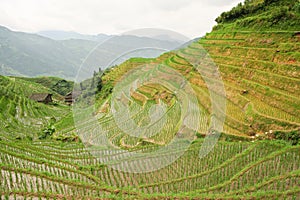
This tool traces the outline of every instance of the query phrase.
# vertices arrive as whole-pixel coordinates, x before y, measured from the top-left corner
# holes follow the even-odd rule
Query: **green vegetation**
[[[54,125],[55,121],[56,121],[55,118],[51,118],[49,123],[42,131],[39,135],[39,139],[44,139],[48,138],[52,136],[56,129]]]
[[[122,199],[131,198],[141,199],[146,198],[157,198],[161,199],[190,197],[201,198],[238,198],[242,197],[253,198],[296,198],[299,194],[298,185],[300,176],[299,171],[299,146],[294,147],[273,142],[261,141],[252,143],[246,142],[219,142],[213,151],[204,160],[197,157],[202,140],[197,140],[180,159],[167,167],[154,172],[138,174],[126,173],[112,169],[102,164],[94,157],[79,143],[63,143],[45,140],[37,142],[18,141],[17,145],[14,140],[7,139],[4,141],[0,141],[1,179],[0,189],[2,197],[15,195],[30,197],[61,198],[61,194],[67,198],[71,197],[95,199],[108,198]]]
[[[42,85],[47,88],[48,88],[57,93],[63,96],[64,96],[73,90],[74,84],[74,82],[73,81],[69,81],[56,77],[43,77],[29,78],[25,78],[23,77],[22,79],[37,83],[38,83]]]
[[[287,30],[291,30],[300,31],[300,25],[299,23],[300,19],[300,14],[299,10],[300,6],[300,1],[296,0],[247,0],[243,3],[240,3],[230,11],[222,13],[216,20],[219,24],[214,29],[222,29],[228,25],[233,28],[243,28],[260,30],[275,29]]]
[[[224,130],[224,134],[242,136],[248,138],[257,138],[269,134],[268,138],[276,138],[269,132],[282,131],[291,131],[300,127],[300,103],[299,99],[300,95],[298,88],[300,81],[298,77],[300,76],[299,57],[297,50],[299,44],[295,31],[286,32],[276,31],[265,31],[260,32],[252,31],[237,31],[232,32],[219,30],[208,34],[202,39],[179,51],[165,54],[156,59],[140,61],[138,62],[128,61],[108,72],[104,74],[102,78],[104,87],[99,94],[98,103],[101,102],[100,106],[109,107],[109,105],[102,105],[110,98],[109,94],[112,88],[112,85],[118,82],[124,74],[134,67],[146,63],[164,63],[181,73],[192,84],[201,105],[200,106],[204,113],[209,113],[210,105],[210,99],[205,82],[199,74],[194,72],[192,66],[186,61],[185,57],[200,54],[202,46],[208,52],[213,60],[218,66],[220,71],[225,85],[227,101],[226,116]],[[133,98],[139,101],[146,96],[149,102],[154,95],[163,91],[155,85],[148,88],[141,88],[134,94]],[[204,134],[200,129],[200,133]]]
[[[286,132],[278,131],[274,132],[274,136],[276,139],[283,140],[293,145],[297,145],[300,144],[300,130],[293,130],[295,131]]]
[[[53,87],[62,80],[54,78],[23,79],[8,77],[0,77],[0,119],[0,198],[32,197],[51,199],[213,199],[298,199],[300,194],[299,186],[300,176],[300,147],[299,143],[300,111],[300,87],[299,20],[299,2],[287,0],[248,0],[216,19],[219,23],[212,32],[185,48],[170,52],[153,59],[135,58],[99,73],[95,73],[93,78],[86,80],[77,86],[83,90],[82,94],[89,105],[95,103],[95,111],[90,106],[77,116],[80,120],[75,124],[70,108],[58,101],[57,105],[46,105],[34,102],[28,99],[30,92],[53,92],[55,98],[59,100],[64,92],[59,87]],[[191,145],[178,160],[158,170],[145,173],[122,172],[110,166],[135,161],[137,166],[145,164],[126,156],[128,150],[132,153],[150,153],[169,143],[177,132],[181,121],[181,107],[179,99],[171,89],[157,83],[148,83],[129,93],[124,93],[121,99],[114,99],[112,92],[117,90],[118,84],[126,73],[144,64],[163,64],[181,74],[191,85],[198,99],[201,115],[198,119],[193,115],[190,120],[199,120],[201,124]],[[226,117],[223,131],[219,140],[212,151],[204,158],[200,158],[199,154],[209,123],[211,108],[210,95],[204,78],[213,72],[209,66],[210,60],[206,57],[196,63],[207,72],[200,75],[186,58],[201,56],[205,50],[219,68],[226,92]],[[156,104],[164,103],[167,123],[161,126],[157,134],[152,135],[145,131],[140,139],[130,135],[119,126],[130,124],[127,119],[119,123],[115,120],[111,111],[111,103],[129,103],[130,117],[136,124],[143,126],[152,121],[149,112]],[[162,158],[176,156],[179,151],[175,148],[158,155]],[[103,140],[103,134],[108,141],[104,146],[92,146]],[[157,66],[155,73],[168,72],[162,65]],[[68,82],[64,82],[63,89],[69,88]],[[111,146],[118,149],[113,151],[106,146]],[[79,99],[79,106],[85,105]],[[158,163],[153,159],[152,166]]]
[[[1,134],[8,135],[11,137],[22,138],[35,138],[42,133],[42,129],[47,129],[48,124],[53,122],[54,118],[57,121],[61,120],[63,116],[70,112],[68,106],[61,104],[55,104],[45,105],[34,101],[29,99],[30,95],[33,93],[52,93],[55,101],[62,99],[62,96],[49,89],[43,86],[32,81],[27,81],[22,78],[10,77],[6,77],[0,76],[0,92],[1,96],[0,103],[0,107],[1,111],[0,116],[1,120],[0,123],[1,131],[0,129]]]

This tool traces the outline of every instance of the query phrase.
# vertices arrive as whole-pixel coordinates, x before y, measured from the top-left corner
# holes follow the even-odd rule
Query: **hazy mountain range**
[[[78,39],[85,40],[98,41],[102,41],[112,36],[104,34],[93,35],[90,35],[82,34],[72,31],[51,30],[45,30],[47,31],[41,31],[36,33],[41,36],[47,37],[54,40],[61,40]]]
[[[27,76],[31,77],[36,76],[56,76],[64,78],[73,79],[77,74],[80,66],[85,67],[84,71],[86,76],[99,68],[106,68],[112,63],[117,64],[114,59],[129,50],[134,50],[141,47],[156,48],[162,49],[158,51],[141,51],[135,54],[131,54],[130,57],[140,56],[141,57],[155,57],[162,53],[162,50],[172,50],[183,44],[184,42],[168,38],[163,35],[151,38],[147,37],[140,37],[132,35],[112,36],[103,34],[93,35],[85,35],[74,32],[56,31],[43,31],[36,34],[12,31],[5,27],[0,26],[0,74],[5,75]],[[97,45],[98,47],[91,54],[91,52]],[[101,42],[106,41],[105,44]],[[89,54],[90,56],[86,59]]]

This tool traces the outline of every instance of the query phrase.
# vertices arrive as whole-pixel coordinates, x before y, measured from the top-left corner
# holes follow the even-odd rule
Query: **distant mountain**
[[[51,39],[34,34],[25,33],[21,32],[14,32],[4,27],[0,27],[0,59],[1,73],[4,75],[17,75],[21,74],[25,76],[48,75],[58,76],[63,77],[72,77],[72,71],[76,71],[76,66],[81,59],[75,57],[73,52],[66,46],[62,42],[53,40]],[[11,69],[7,72],[6,69]]]
[[[100,67],[105,68],[112,64],[120,63],[122,61],[116,62],[114,59],[125,53],[128,49],[133,51],[141,47],[156,48],[161,49],[156,51],[141,51],[137,54],[129,54],[126,58],[139,56],[140,57],[155,57],[162,53],[162,50],[172,50],[183,44],[177,41],[173,41],[134,36],[131,35],[115,36],[111,38],[92,53],[91,52],[97,45],[101,44],[101,38],[107,37],[103,35],[94,36],[86,36],[75,33],[69,34],[68,38],[73,34],[75,38],[66,40],[56,40],[36,34],[20,32],[15,32],[10,30],[5,27],[0,26],[0,74],[5,75],[12,75],[33,77],[36,76],[55,76],[70,79],[74,79],[78,72],[80,66],[84,67],[84,77],[88,77],[92,72]],[[89,60],[85,58],[89,55]],[[80,37],[87,39],[79,39]]]
[[[91,77],[94,71],[101,67],[103,70],[109,66],[113,66],[118,65],[122,63],[130,58],[134,57],[153,58],[157,57],[163,53],[177,48],[177,47],[181,46],[181,43],[174,41],[164,41],[156,39],[144,37],[140,37],[129,35],[124,35],[120,36],[115,36],[111,38],[104,43],[101,44],[90,53],[87,59],[85,59],[81,66],[80,71],[80,75],[76,80],[82,80]]]
[[[183,35],[178,33],[171,30],[164,30],[153,28],[141,28],[143,29],[138,29],[127,32],[126,32],[122,35],[135,35],[141,37],[146,37],[155,39],[159,40],[175,42],[178,42],[182,44],[190,40],[190,39]]]
[[[116,36],[118,35],[111,35],[103,34],[101,33],[96,35],[84,34],[78,33],[73,31],[51,30],[47,30],[43,31],[37,32],[38,35],[49,38],[55,40],[66,40],[73,39],[88,40],[100,42],[112,37]],[[182,43],[186,42],[190,39],[184,36],[173,31],[168,31],[168,35],[160,29],[150,28],[145,28],[143,29],[139,29],[123,33],[122,35],[132,35],[140,37],[145,37],[154,39],[158,40],[175,42]]]
[[[104,34],[93,35],[89,35],[81,34],[73,31],[69,31],[51,30],[47,30],[45,31],[41,31],[37,33],[38,35],[42,36],[47,37],[54,40],[63,40],[76,39],[87,40],[98,41],[103,41],[111,36]]]

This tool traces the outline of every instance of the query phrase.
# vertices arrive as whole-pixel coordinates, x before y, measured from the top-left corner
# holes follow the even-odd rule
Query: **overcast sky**
[[[134,29],[143,28],[160,28],[172,30],[192,38],[201,36],[205,33],[210,31],[213,25],[215,24],[214,19],[221,13],[228,10],[242,0],[0,0],[0,25],[5,26],[13,30],[28,32],[37,32],[43,30],[57,30],[74,31],[86,34],[96,34],[100,33],[113,34],[117,34]]]

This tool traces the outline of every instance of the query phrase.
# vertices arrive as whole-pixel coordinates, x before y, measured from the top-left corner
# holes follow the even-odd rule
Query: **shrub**
[[[55,118],[51,118],[51,119],[47,127],[45,127],[39,135],[39,139],[45,139],[51,136],[52,136],[56,129],[54,125],[55,121]]]
[[[296,3],[294,7],[293,6],[293,11],[297,13],[300,13],[300,2]]]
[[[275,139],[282,140],[283,140],[291,144],[292,145],[296,145],[300,144],[300,129],[298,130],[296,130],[288,132],[279,131],[275,131],[274,134]]]
[[[299,27],[299,23],[297,23],[300,19],[300,2],[293,0],[266,0],[262,2],[257,2],[249,0],[244,3],[245,4],[240,3],[235,7],[231,10],[227,12],[223,12],[216,20],[219,25],[225,23],[236,22],[236,25],[240,27],[245,27],[260,28],[264,27],[265,28],[276,27],[284,30],[289,29],[293,29],[297,30]],[[221,27],[217,26],[213,29],[216,30]]]
[[[259,4],[255,5],[256,6],[251,5],[251,1],[245,1],[245,3],[244,4],[240,3],[235,7],[231,10],[227,12],[223,12],[215,21],[218,23],[221,23],[233,21],[237,19],[251,14],[256,12],[263,7],[263,4]]]
[[[58,141],[67,142],[79,142],[80,140],[79,136],[74,132],[68,132],[70,133],[66,133],[54,134],[52,137],[52,138]]]

